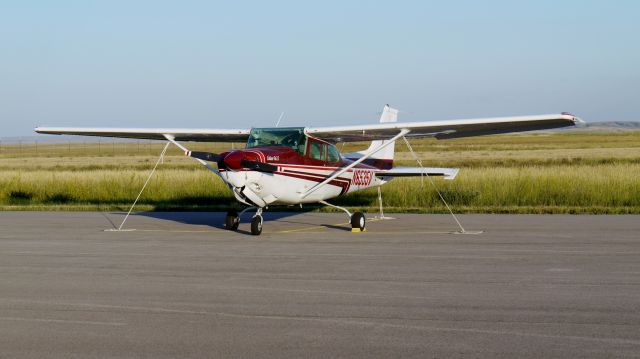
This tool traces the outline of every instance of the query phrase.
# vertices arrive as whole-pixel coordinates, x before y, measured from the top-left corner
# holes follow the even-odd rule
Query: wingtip
[[[587,122],[582,119],[581,118],[574,115],[570,115],[572,116],[572,120],[574,124],[574,126],[581,127],[582,127],[586,126]]]
[[[566,116],[570,116],[572,121],[573,121],[575,126],[581,126],[586,125],[586,121],[585,121],[579,117],[570,112],[562,112],[561,115]]]

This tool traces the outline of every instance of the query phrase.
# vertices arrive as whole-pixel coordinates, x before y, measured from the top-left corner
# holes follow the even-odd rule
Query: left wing
[[[401,130],[406,129],[411,131],[405,136],[409,138],[434,137],[438,139],[445,139],[505,133],[551,129],[574,126],[584,122],[575,116],[568,113],[560,114],[491,118],[454,120],[398,123],[384,123],[356,126],[318,127],[310,127],[305,130],[308,135],[334,142],[345,142],[379,140],[387,140],[398,134]]]
[[[457,175],[460,169],[456,168],[441,168],[419,167],[397,167],[387,170],[376,171],[376,177],[403,177],[432,176],[441,176],[447,180],[453,180]]]
[[[44,134],[67,135],[75,135],[124,138],[160,140],[166,140],[165,135],[169,135],[177,141],[214,142],[246,142],[249,136],[250,129],[190,129],[162,128],[89,128],[59,127],[36,127],[35,132]]]

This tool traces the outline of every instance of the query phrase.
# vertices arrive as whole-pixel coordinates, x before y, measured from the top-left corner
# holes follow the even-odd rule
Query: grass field
[[[458,167],[462,170],[455,181],[434,180],[456,212],[525,213],[640,213],[640,132],[594,133],[568,132],[494,136],[440,141],[432,139],[412,140],[412,146],[419,154],[425,165],[441,167]],[[103,142],[99,144],[41,144],[1,145],[0,150],[0,210],[125,210],[132,203],[164,144],[143,142],[135,143]],[[218,178],[192,160],[183,157],[179,150],[172,148],[141,198],[137,210],[202,210],[238,207],[230,192]],[[415,179],[396,179],[383,187],[384,204],[388,211],[441,212],[445,210],[429,180]],[[375,189],[335,199],[334,203],[371,211],[377,211],[377,193]],[[401,142],[396,147],[398,165],[416,165]],[[220,152],[230,147],[226,144],[189,143],[192,149]],[[346,152],[361,149],[367,144],[346,144],[342,150]]]

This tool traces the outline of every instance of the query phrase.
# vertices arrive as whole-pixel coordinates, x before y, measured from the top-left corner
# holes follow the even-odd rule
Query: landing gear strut
[[[325,201],[319,201],[319,203],[344,211],[349,217],[352,228],[352,232],[361,232],[365,231],[366,219],[364,213],[360,212],[356,212],[352,214],[345,208],[339,206],[333,205]]]

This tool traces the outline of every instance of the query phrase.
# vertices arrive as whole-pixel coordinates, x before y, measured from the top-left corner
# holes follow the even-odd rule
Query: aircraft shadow
[[[148,212],[140,212],[131,215],[157,219],[189,225],[198,225],[221,229],[225,229],[224,222],[225,222],[226,212],[157,212],[152,211]],[[309,213],[316,208],[304,208],[293,211],[275,211],[271,212],[267,211],[263,212],[263,217],[265,222],[276,221],[296,225],[317,226],[340,230],[351,231],[350,226],[344,225],[329,224],[310,220],[309,216],[299,216],[306,213],[315,216],[325,216],[321,213]],[[250,223],[255,211],[248,211],[241,216],[241,223],[245,224]],[[250,231],[238,229],[237,232],[250,235]],[[347,222],[346,215],[343,221]]]

